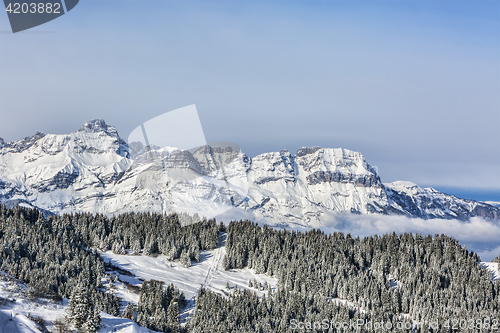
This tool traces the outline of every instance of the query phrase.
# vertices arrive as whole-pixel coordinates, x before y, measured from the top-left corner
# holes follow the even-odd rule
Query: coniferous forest
[[[477,264],[480,258],[460,245],[455,239],[443,235],[429,236],[406,234],[401,235],[391,234],[360,239],[339,233],[328,235],[316,230],[305,233],[261,227],[249,222],[233,222],[227,227],[228,235],[226,246],[227,255],[224,261],[226,269],[248,267],[277,277],[280,284],[279,292],[261,302],[247,292],[236,292],[229,301],[206,291],[200,292],[199,307],[212,310],[210,314],[205,311],[198,312],[194,326],[196,332],[232,332],[242,328],[249,332],[288,332],[293,318],[299,322],[321,322],[325,317],[339,323],[359,320],[389,323],[397,332],[396,325],[411,318],[422,325],[414,330],[418,332],[452,332],[454,320],[476,324],[472,329],[463,324],[459,331],[477,331],[478,324],[500,319],[500,283],[492,281],[491,274]],[[338,307],[330,300],[337,298],[348,301],[349,306]],[[372,332],[370,328],[360,327],[360,332]],[[317,332],[334,331],[318,327]],[[440,326],[428,328],[437,321]],[[357,331],[347,328],[336,331]],[[221,322],[209,318],[224,318]]]
[[[9,209],[0,205],[0,269],[21,280],[45,295],[56,299],[64,297],[69,299],[67,321],[76,327],[91,332],[96,331],[100,324],[99,310],[132,319],[142,326],[162,332],[374,332],[496,332],[494,322],[500,320],[500,282],[492,280],[492,275],[478,264],[479,257],[446,235],[390,234],[361,238],[342,233],[326,234],[318,230],[300,232],[262,227],[249,221],[232,222],[227,226],[219,225],[213,220],[181,226],[177,215],[134,213],[110,217],[102,215],[78,214],[45,217],[38,210],[16,207]],[[186,326],[180,327],[179,308],[185,303],[184,295],[176,286],[152,280],[142,282],[138,305],[128,304],[120,314],[120,299],[104,289],[101,281],[105,273],[105,264],[99,251],[111,250],[117,254],[138,253],[145,255],[163,254],[173,260],[178,259],[182,262],[200,261],[200,251],[215,249],[220,232],[227,232],[226,253],[223,263],[226,270],[248,268],[278,278],[278,290],[269,289],[261,299],[255,293],[237,286],[222,294],[203,289],[198,292],[194,313]],[[385,323],[382,328],[372,327],[378,323]],[[338,323],[351,323],[346,326]]]
[[[123,214],[116,217],[108,218],[103,215],[78,214],[44,217],[42,213],[35,209],[28,209],[17,206],[11,209],[0,205],[0,270],[5,272],[37,289],[38,292],[53,298],[64,297],[70,299],[68,321],[78,327],[82,327],[91,332],[100,318],[94,318],[94,309],[98,309],[113,315],[119,315],[119,298],[103,290],[101,280],[105,271],[105,264],[97,249],[104,251],[110,249],[119,254],[124,254],[127,248],[148,255],[161,253],[173,259],[186,255],[192,260],[199,260],[199,251],[212,249],[216,246],[219,229],[214,220],[197,223],[181,227],[177,215],[145,214]],[[149,296],[141,297],[141,301],[138,322],[146,327],[166,329],[166,327],[147,320],[140,316],[142,312],[155,314],[157,305],[147,299],[154,289],[152,286],[143,286],[141,293]],[[178,290],[172,290],[164,299],[161,304],[165,305],[167,310],[171,299],[179,299]]]

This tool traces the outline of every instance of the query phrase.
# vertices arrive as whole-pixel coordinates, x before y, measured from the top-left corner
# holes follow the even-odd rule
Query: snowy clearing
[[[162,281],[168,284],[172,283],[182,291],[183,291],[187,300],[196,295],[199,289],[203,287],[219,293],[226,289],[226,282],[230,283],[231,288],[235,286],[247,288],[249,279],[262,283],[266,282],[276,289],[277,279],[263,274],[256,274],[252,269],[247,269],[224,271],[222,265],[222,261],[226,253],[224,245],[225,241],[225,235],[223,235],[219,247],[210,251],[200,251],[200,263],[192,262],[192,267],[184,267],[177,261],[170,261],[163,255],[159,255],[154,257],[139,255],[118,255],[109,251],[102,253],[103,260],[132,273],[135,277],[118,274],[119,279],[135,285],[140,285],[143,280],[155,280]],[[265,292],[250,288],[261,297]]]
[[[496,280],[500,279],[500,270],[499,263],[489,262],[480,262],[481,265],[491,272],[493,280],[496,281]]]
[[[200,263],[192,262],[192,267],[184,267],[177,261],[169,261],[163,254],[154,257],[139,255],[118,255],[108,251],[101,253],[104,261],[132,273],[134,277],[118,274],[118,279],[139,287],[143,280],[149,280],[153,279],[168,284],[172,283],[184,293],[188,303],[185,309],[181,309],[181,322],[185,322],[192,314],[195,298],[199,289],[203,287],[220,294],[227,294],[226,285],[228,281],[232,290],[236,284],[240,288],[250,289],[260,297],[266,292],[247,287],[249,279],[263,284],[267,282],[273,289],[276,289],[277,279],[263,274],[256,274],[254,270],[244,269],[225,271],[221,264],[226,253],[225,248],[226,234],[222,234],[219,238],[219,243],[216,249],[208,251],[200,251]],[[115,294],[130,301],[134,301],[126,289],[122,288]]]

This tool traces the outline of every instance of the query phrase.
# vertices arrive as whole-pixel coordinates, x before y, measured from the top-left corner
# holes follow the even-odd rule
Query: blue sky
[[[31,135],[39,130],[46,133],[68,133],[92,118],[103,118],[125,137],[138,125],[167,111],[196,103],[207,141],[235,141],[250,157],[263,152],[287,149],[293,152],[303,146],[341,147],[362,152],[370,164],[377,166],[383,181],[407,180],[466,196],[500,201],[500,3],[496,1],[365,1],[107,1],[85,0],[61,18],[22,33],[11,34],[6,13],[0,14],[0,136],[9,141]]]

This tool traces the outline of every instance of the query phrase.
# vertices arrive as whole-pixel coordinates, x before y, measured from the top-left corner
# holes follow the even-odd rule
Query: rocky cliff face
[[[332,149],[316,147],[302,148],[294,155],[287,151],[265,153],[252,158],[229,147],[201,147],[191,152],[169,147],[146,149],[140,147],[134,150],[134,159],[130,157],[129,147],[119,136],[115,128],[100,120],[94,120],[83,125],[81,129],[68,135],[38,134],[15,142],[5,142],[0,138],[0,203],[10,205],[17,204],[37,207],[56,214],[80,211],[110,214],[133,211],[178,212],[196,213],[211,217],[232,208],[250,213],[255,217],[269,219],[277,223],[284,222],[320,227],[334,212],[349,212],[361,214],[395,214],[424,218],[467,219],[476,215],[498,221],[498,208],[487,204],[443,194],[431,188],[423,189],[409,182],[382,183],[379,177],[365,160],[362,154],[344,149]]]

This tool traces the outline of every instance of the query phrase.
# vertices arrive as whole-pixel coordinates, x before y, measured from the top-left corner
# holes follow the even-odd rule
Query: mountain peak
[[[103,119],[93,119],[83,124],[83,125],[80,129],[80,131],[94,132],[103,131],[107,131],[108,127],[108,126]]]
[[[77,131],[80,132],[94,133],[103,132],[113,137],[119,138],[118,132],[117,131],[115,127],[107,124],[106,123],[103,119],[93,119],[83,124],[81,128]]]

